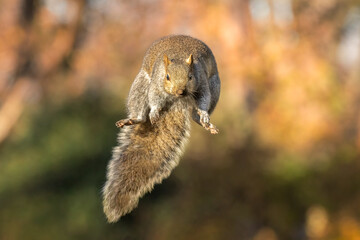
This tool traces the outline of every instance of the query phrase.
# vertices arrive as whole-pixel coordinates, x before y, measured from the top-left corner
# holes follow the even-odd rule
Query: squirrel
[[[124,215],[136,208],[140,197],[152,190],[155,184],[161,183],[163,179],[168,177],[173,169],[178,163],[190,134],[191,118],[197,123],[213,134],[218,134],[218,129],[210,121],[210,115],[213,111],[218,101],[220,93],[220,80],[214,55],[208,46],[201,41],[192,37],[183,35],[170,35],[155,41],[146,52],[140,71],[131,86],[127,102],[128,118],[117,121],[115,125],[121,129],[118,135],[118,145],[113,150],[113,154],[107,168],[107,179],[103,191],[103,206],[105,214],[109,222],[116,222]]]

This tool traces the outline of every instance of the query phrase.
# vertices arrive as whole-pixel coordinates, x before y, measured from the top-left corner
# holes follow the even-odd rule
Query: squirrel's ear
[[[163,57],[163,59],[166,67],[167,66],[170,64],[170,60],[169,60],[167,55],[165,53]]]
[[[191,65],[193,61],[193,56],[191,53],[190,56],[186,59],[186,63],[189,65]]]

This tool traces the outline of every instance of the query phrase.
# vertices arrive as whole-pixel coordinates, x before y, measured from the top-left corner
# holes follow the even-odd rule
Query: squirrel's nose
[[[178,89],[176,93],[178,94],[176,95],[182,95],[183,94],[183,90],[179,89],[179,91]]]

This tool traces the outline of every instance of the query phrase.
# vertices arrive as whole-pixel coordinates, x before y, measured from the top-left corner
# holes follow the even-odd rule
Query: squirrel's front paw
[[[200,122],[202,126],[206,129],[208,129],[210,125],[210,119],[209,115],[206,111],[198,109],[197,108],[197,112],[200,118]]]
[[[159,110],[155,109],[153,110],[151,110],[149,114],[149,118],[152,125],[156,123],[158,120],[160,116],[160,114]]]
[[[219,131],[216,127],[216,126],[211,123],[210,124],[210,119],[209,115],[206,111],[198,109],[197,108],[197,112],[200,118],[200,122],[202,126],[212,134],[218,134],[219,132]]]

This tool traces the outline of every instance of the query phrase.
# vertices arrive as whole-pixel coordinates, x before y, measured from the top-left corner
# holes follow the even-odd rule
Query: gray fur
[[[166,37],[154,42],[145,55],[141,69],[136,77],[130,90],[127,103],[128,113],[128,118],[117,122],[117,126],[122,128],[118,136],[118,146],[114,148],[112,158],[107,167],[107,180],[103,190],[103,202],[104,210],[109,222],[115,222],[122,216],[130,212],[137,206],[139,199],[147,192],[151,191],[155,184],[159,183],[165,178],[169,176],[172,170],[178,163],[190,134],[190,118],[214,134],[218,133],[217,129],[210,121],[209,115],[214,110],[220,94],[220,81],[214,56],[209,48],[201,41],[188,36],[176,35]]]

